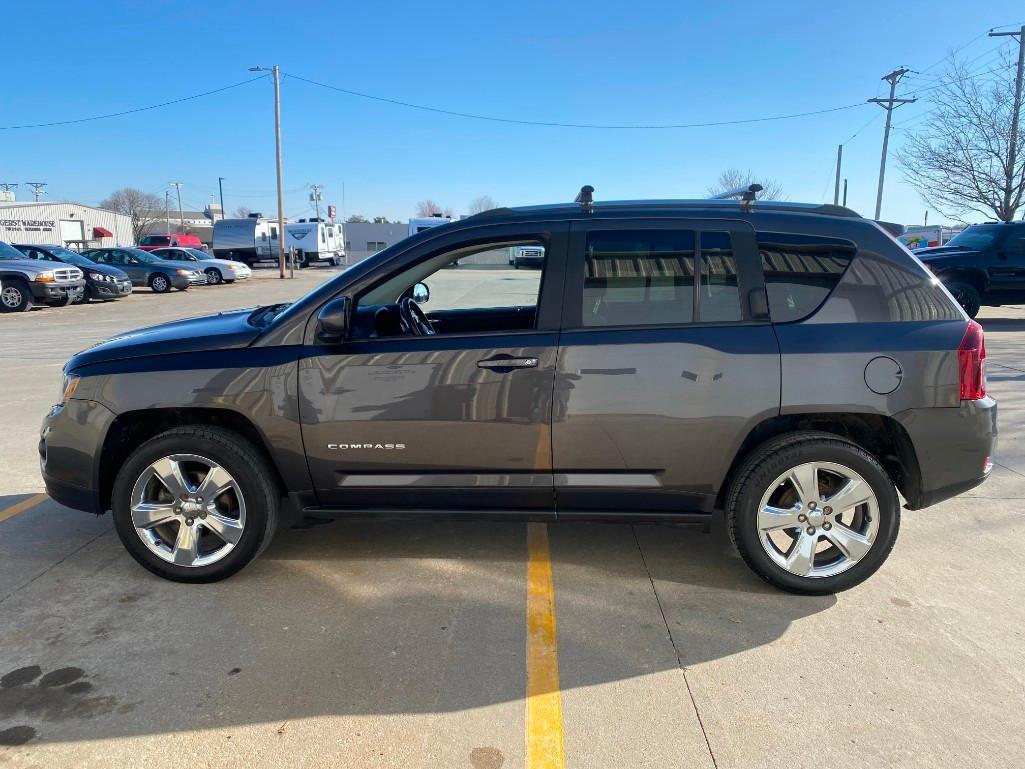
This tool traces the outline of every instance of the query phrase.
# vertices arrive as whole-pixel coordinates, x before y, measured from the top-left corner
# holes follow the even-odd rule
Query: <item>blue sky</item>
[[[998,42],[983,36],[990,27],[1025,21],[1021,0],[904,2],[645,3],[317,3],[110,1],[91,2],[13,2],[5,6],[0,125],[46,122],[126,110],[228,85],[251,77],[247,66],[279,64],[285,72],[345,88],[457,111],[552,122],[636,124],[705,122],[789,114],[854,104],[883,93],[882,75],[900,64],[922,70],[959,46],[976,69],[987,65]],[[569,200],[584,182],[595,185],[597,198],[701,197],[723,168],[738,167],[780,181],[791,200],[831,201],[836,146],[864,127],[844,148],[844,175],[850,180],[849,205],[867,215],[873,212],[884,112],[873,104],[811,117],[735,126],[661,131],[589,130],[502,124],[433,114],[348,96],[285,77],[282,83],[286,216],[308,215],[306,183],[325,184],[324,198],[346,212],[406,219],[420,199],[431,198],[462,213],[473,196],[488,194],[506,206]],[[262,80],[220,94],[130,116],[60,127],[0,131],[0,181],[46,181],[50,198],[96,203],[114,189],[130,185],[162,195],[171,180],[181,181],[185,207],[203,207],[217,191],[217,176],[224,176],[227,209],[241,205],[270,214],[275,204],[271,82]],[[920,224],[926,207],[902,178],[891,153],[883,210],[885,219]],[[923,102],[895,111],[894,124],[911,123],[929,109],[923,89]],[[942,65],[905,80],[905,95],[927,87]],[[904,131],[896,130],[890,150],[900,145]]]

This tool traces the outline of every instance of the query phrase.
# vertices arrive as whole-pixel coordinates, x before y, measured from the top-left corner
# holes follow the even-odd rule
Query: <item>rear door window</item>
[[[851,242],[837,239],[786,233],[758,232],[757,239],[772,320],[776,322],[796,321],[809,316],[817,310],[839,282],[854,256],[856,250]]]

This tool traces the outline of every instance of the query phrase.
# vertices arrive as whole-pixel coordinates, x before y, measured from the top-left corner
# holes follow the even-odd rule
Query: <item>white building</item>
[[[73,202],[47,202],[3,201],[0,205],[0,240],[10,243],[53,244],[75,248],[124,246],[135,245],[129,216]]]

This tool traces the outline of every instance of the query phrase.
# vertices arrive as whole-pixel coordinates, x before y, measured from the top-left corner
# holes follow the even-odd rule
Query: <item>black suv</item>
[[[943,246],[921,249],[915,252],[923,262],[945,285],[970,317],[974,318],[982,306],[1025,303],[1025,222],[971,224]]]
[[[974,487],[988,476],[996,435],[996,404],[985,392],[983,333],[943,288],[884,228],[842,207],[760,202],[668,201],[544,206],[495,210],[424,231],[360,262],[292,304],[228,312],[127,333],[75,355],[66,365],[60,399],[44,420],[39,448],[47,492],[62,504],[96,513],[111,510],[124,546],[144,567],[166,578],[193,583],[220,579],[239,570],[265,548],[279,523],[304,516],[476,516],[528,520],[703,521],[723,511],[736,546],[752,569],[775,586],[804,593],[828,593],[858,584],[882,564],[896,541],[900,515],[898,489],[910,510],[922,508]],[[540,248],[541,270],[509,268],[510,248]]]

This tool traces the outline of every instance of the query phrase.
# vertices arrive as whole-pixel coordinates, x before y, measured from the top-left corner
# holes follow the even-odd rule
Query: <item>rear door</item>
[[[992,290],[1016,295],[1025,293],[1025,228],[1015,227],[1016,231],[1012,231],[1005,235],[1002,243],[990,252],[989,261],[989,271]]]
[[[778,343],[765,311],[764,286],[753,229],[742,221],[669,219],[623,220],[574,223],[571,236],[553,415],[553,467],[559,518],[583,514],[656,513],[710,510],[729,464],[751,426],[779,411],[780,365]]]

